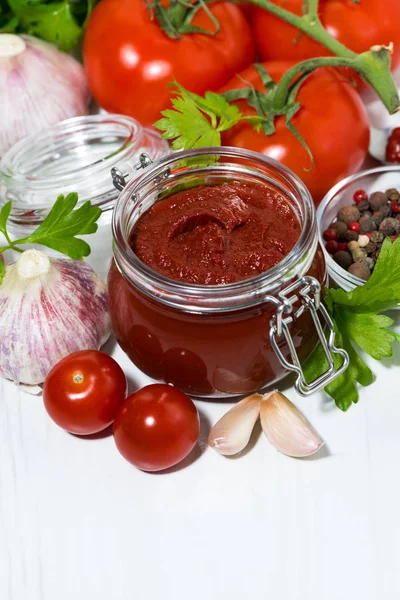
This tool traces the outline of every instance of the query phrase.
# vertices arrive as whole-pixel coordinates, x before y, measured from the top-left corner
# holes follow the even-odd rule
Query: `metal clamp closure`
[[[118,167],[113,167],[111,170],[111,174],[114,187],[121,192],[127,184],[127,177],[129,176],[129,172],[122,172]],[[139,162],[135,166],[135,170],[145,169],[148,166],[153,162],[151,158],[145,153],[141,153],[139,157]]]
[[[335,337],[332,320],[327,310],[320,300],[321,287],[318,281],[312,277],[306,276],[297,280],[278,294],[278,298],[268,297],[268,300],[275,303],[277,307],[276,312],[270,322],[270,342],[281,364],[287,369],[296,373],[295,389],[302,396],[307,396],[321,389],[346,370],[349,364],[349,357],[346,351],[334,345]],[[289,328],[290,324],[297,319],[307,310],[309,310],[328,363],[328,369],[311,383],[307,383]],[[286,342],[293,362],[288,361],[283,355],[278,343],[282,336]],[[342,363],[339,368],[335,369],[334,353],[342,357]],[[324,327],[326,327],[329,335],[325,336]],[[299,307],[294,311],[296,303],[300,303]]]

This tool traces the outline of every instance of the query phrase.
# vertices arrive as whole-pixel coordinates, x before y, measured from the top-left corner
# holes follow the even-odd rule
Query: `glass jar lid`
[[[63,121],[39,134],[35,134],[19,141],[4,155],[0,162],[0,203],[13,202],[11,221],[22,223],[33,223],[42,221],[59,194],[78,193],[80,204],[88,200],[106,210],[113,208],[118,194],[112,183],[111,169],[117,167],[131,178],[135,176],[140,154],[144,152],[154,161],[170,153],[168,145],[157,132],[143,127],[135,120],[127,116],[107,114],[100,114],[74,118]]]

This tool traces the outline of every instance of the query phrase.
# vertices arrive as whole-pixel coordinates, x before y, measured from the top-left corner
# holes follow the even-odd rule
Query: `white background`
[[[322,393],[310,399],[300,399],[284,382],[280,387],[297,403],[327,443],[317,456],[304,460],[291,459],[278,453],[257,430],[248,451],[233,460],[219,456],[205,444],[209,428],[232,404],[213,402],[196,402],[201,415],[202,434],[199,446],[182,466],[163,474],[147,474],[135,469],[118,454],[111,435],[100,439],[83,439],[67,434],[51,422],[43,407],[41,398],[25,394],[8,382],[0,382],[0,596],[1,600],[194,600],[213,599],[247,600],[254,596],[276,600],[334,600],[361,599],[392,600],[400,595],[400,472],[400,411],[399,370],[389,360],[375,368],[378,382],[362,390],[359,404],[343,415]],[[129,374],[130,392],[146,381],[112,342],[107,345]]]

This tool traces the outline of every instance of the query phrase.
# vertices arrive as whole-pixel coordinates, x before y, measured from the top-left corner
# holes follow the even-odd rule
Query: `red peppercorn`
[[[364,201],[368,200],[368,195],[366,191],[364,190],[356,190],[353,196],[354,201],[358,204]]]
[[[359,233],[360,229],[360,224],[357,222],[353,222],[348,226],[349,230],[356,232],[354,233]]]
[[[393,200],[391,203],[391,208],[392,212],[397,213],[399,213],[400,211],[400,207],[398,205],[396,200]]]
[[[336,240],[337,238],[337,232],[336,230],[332,228],[327,228],[323,233],[323,238],[325,241]]]
[[[372,234],[368,232],[362,235],[366,235],[370,240],[371,238],[371,236]]]
[[[392,132],[391,135],[392,136],[395,138],[399,139],[400,137],[400,127],[395,128]]]
[[[325,246],[328,253],[333,254],[335,254],[338,250],[339,243],[335,240],[328,240]]]
[[[345,242],[341,242],[339,243],[338,244],[338,251],[343,251],[347,250],[347,243]]]
[[[380,212],[379,214],[379,211],[374,211],[374,213],[373,213],[375,216],[379,216]]]

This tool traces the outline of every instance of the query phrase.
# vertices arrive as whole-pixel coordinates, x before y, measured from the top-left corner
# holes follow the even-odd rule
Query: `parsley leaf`
[[[0,231],[5,237],[9,237],[7,235],[7,231],[6,224],[10,214],[12,206],[12,201],[8,201],[1,209],[0,214]]]
[[[187,94],[171,99],[173,108],[162,111],[163,118],[156,122],[154,126],[163,132],[162,137],[173,141],[172,146],[173,150],[187,150],[207,146],[219,146],[221,143],[220,133],[216,130],[194,102]]]
[[[263,118],[256,116],[244,117],[237,106],[228,102],[222,95],[208,91],[203,97],[188,91],[178,83],[174,82],[173,86],[177,95],[171,101],[173,108],[162,111],[163,118],[154,123],[154,127],[162,131],[162,137],[173,141],[172,146],[173,150],[187,150],[195,148],[221,145],[221,132],[231,128],[242,120],[249,122],[255,126],[261,122]]]
[[[24,32],[41,38],[57,45],[60,50],[69,51],[78,45],[87,19],[94,6],[94,0],[62,0],[58,1],[38,0],[7,0],[9,11],[1,10],[5,0],[0,0],[0,31],[9,31]]]
[[[393,324],[393,320],[387,316],[380,313],[400,304],[400,238],[392,242],[386,237],[373,273],[367,283],[350,292],[332,288],[326,290],[325,302],[335,325],[336,338],[335,345],[344,349],[349,353],[350,363],[348,369],[325,388],[326,392],[333,397],[338,407],[346,411],[352,404],[358,402],[357,382],[364,386],[370,385],[374,379],[373,373],[360,356],[357,349],[359,348],[376,360],[392,356],[392,345],[400,340],[400,336],[389,329]],[[306,380],[311,381],[320,375],[328,366],[321,346],[318,346],[304,366]]]
[[[76,238],[77,235],[85,235],[95,233],[98,227],[96,223],[101,214],[101,208],[91,206],[90,201],[85,202],[82,206],[73,211],[78,201],[78,193],[71,193],[66,196],[60,195],[47,216],[37,229],[28,237],[15,243],[33,243],[46,246],[67,255],[72,258],[80,260],[84,257],[90,255],[90,246],[83,240]]]
[[[97,222],[102,212],[100,207],[95,207],[88,201],[74,211],[78,198],[78,194],[72,192],[66,196],[60,195],[44,220],[32,234],[25,238],[13,241],[6,236],[9,245],[0,248],[0,252],[10,249],[21,251],[19,246],[23,244],[39,244],[55,250],[77,260],[81,260],[90,254],[90,247],[87,242],[75,236],[95,233],[98,228]],[[11,210],[11,203],[7,203],[0,212],[0,231],[6,232],[6,222]]]

